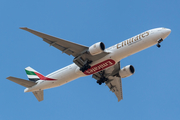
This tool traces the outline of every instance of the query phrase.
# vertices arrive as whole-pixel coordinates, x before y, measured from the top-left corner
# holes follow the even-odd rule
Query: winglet
[[[24,29],[24,30],[29,28],[25,27],[20,27],[20,29]]]

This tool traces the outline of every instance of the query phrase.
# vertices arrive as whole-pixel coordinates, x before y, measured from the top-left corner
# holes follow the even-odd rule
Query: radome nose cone
[[[171,29],[166,28],[166,30],[165,34],[169,35],[171,33]]]
[[[163,33],[163,37],[162,38],[164,39],[169,36],[170,32],[171,34],[171,29],[165,28],[164,28],[162,32]]]

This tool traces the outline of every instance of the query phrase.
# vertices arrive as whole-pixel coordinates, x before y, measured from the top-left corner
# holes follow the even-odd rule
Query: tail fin
[[[28,77],[30,81],[32,81],[36,82],[36,81],[41,79],[42,81],[45,77],[44,76],[32,68],[30,67],[26,67],[25,70]]]
[[[30,67],[26,67],[25,70],[28,77],[30,81],[32,81],[36,82],[38,80],[47,80],[51,81],[52,80],[57,80],[55,79],[46,77],[41,74],[32,68]]]

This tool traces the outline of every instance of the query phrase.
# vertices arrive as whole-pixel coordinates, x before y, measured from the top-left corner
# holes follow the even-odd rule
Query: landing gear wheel
[[[104,77],[99,80],[103,83],[108,80],[108,79]]]
[[[80,67],[80,71],[85,72],[85,70],[83,66],[81,69]]]
[[[92,68],[90,67],[92,66],[88,65],[88,69]]]
[[[101,80],[97,80],[97,82],[100,86],[102,84]]]
[[[84,66],[80,68],[80,71],[84,72],[92,67],[88,64],[84,65]]]
[[[97,79],[97,82],[100,86],[103,82],[104,83],[109,80],[108,79],[108,78],[105,77],[105,71],[100,71],[102,72],[98,72],[100,76],[99,79],[98,81]]]
[[[159,44],[157,44],[157,47],[160,48],[162,46]]]
[[[100,85],[108,80],[107,78],[103,77],[101,78],[99,79],[101,80],[97,80],[97,83]]]

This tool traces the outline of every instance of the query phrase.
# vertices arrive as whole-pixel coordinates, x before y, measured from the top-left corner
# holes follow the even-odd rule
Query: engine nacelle
[[[132,65],[128,65],[124,67],[119,71],[119,76],[120,74],[121,78],[125,78],[130,76],[134,74],[135,70],[133,66]]]
[[[96,43],[89,47],[89,53],[92,55],[96,55],[101,53],[105,50],[105,46],[103,42],[100,42]]]

